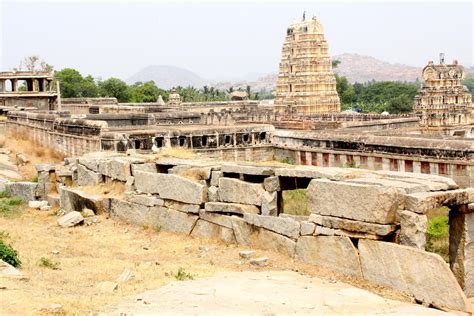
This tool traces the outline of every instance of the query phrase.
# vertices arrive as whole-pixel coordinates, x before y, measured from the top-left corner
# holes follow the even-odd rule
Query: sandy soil
[[[3,314],[15,314],[19,315],[43,313],[42,309],[52,304],[62,304],[61,314],[76,314],[103,310],[108,304],[115,304],[130,296],[165,285],[175,280],[174,276],[180,267],[198,279],[211,276],[219,272],[267,270],[287,270],[320,277],[331,282],[342,281],[368,288],[385,296],[407,301],[408,299],[379,287],[357,282],[348,277],[341,276],[300,263],[280,254],[259,250],[257,255],[270,257],[269,266],[257,269],[239,258],[238,251],[245,249],[233,245],[229,246],[216,241],[192,238],[188,236],[163,232],[157,232],[152,229],[134,226],[101,216],[99,223],[71,228],[60,228],[56,223],[57,218],[53,213],[27,209],[17,215],[7,218],[0,217],[0,231],[8,232],[7,242],[12,244],[18,251],[23,264],[21,271],[30,279],[26,281],[0,279],[0,302]],[[135,276],[131,281],[119,284],[118,290],[111,293],[101,293],[96,286],[103,281],[114,281],[126,269],[131,269]],[[40,267],[38,263],[42,256],[60,264],[58,270]]]

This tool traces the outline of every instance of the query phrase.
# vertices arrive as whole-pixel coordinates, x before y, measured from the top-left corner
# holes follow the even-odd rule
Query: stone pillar
[[[11,79],[12,91],[13,92],[17,92],[18,90],[18,80],[16,79]]]
[[[450,211],[449,216],[450,231],[449,232],[449,251],[450,267],[464,292],[469,297],[474,296],[474,213],[465,213],[470,211],[471,208],[466,205],[462,205],[457,208]]]
[[[0,92],[5,92],[6,87],[5,82],[7,80],[3,79],[1,80],[0,81]]]

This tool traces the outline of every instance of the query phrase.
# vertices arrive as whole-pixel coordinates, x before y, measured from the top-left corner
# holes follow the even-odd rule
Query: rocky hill
[[[173,66],[157,65],[152,65],[144,68],[126,80],[130,84],[137,82],[154,81],[159,88],[169,89],[176,86],[193,86],[199,88],[206,84],[207,80],[201,77],[195,73],[189,70]]]

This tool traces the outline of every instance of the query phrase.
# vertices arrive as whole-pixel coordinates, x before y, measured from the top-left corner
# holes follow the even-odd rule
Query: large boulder
[[[427,305],[432,305],[439,308],[470,312],[471,306],[449,267],[439,255],[427,252],[411,247],[386,242],[366,240],[360,240],[358,244],[359,254],[363,276],[367,281],[385,286],[412,296]]]
[[[246,182],[238,179],[230,178],[219,178],[219,197],[221,201],[226,202],[230,202],[256,205],[260,206],[262,202],[262,196],[265,192],[263,184],[253,183]]]
[[[332,271],[351,276],[361,278],[362,274],[357,250],[351,241],[349,237],[341,236],[301,236],[296,243],[296,258],[306,263],[317,265]]]
[[[160,198],[173,200],[186,203],[195,204],[201,204],[207,201],[207,186],[183,177],[171,174],[151,173],[150,172],[136,171],[135,174],[135,185],[137,190],[146,193],[159,194]]]
[[[311,213],[338,217],[373,223],[386,224],[391,224],[395,222],[400,199],[399,192],[396,188],[380,186],[332,181],[324,179],[315,179],[310,182],[307,190],[308,200],[308,208]]]

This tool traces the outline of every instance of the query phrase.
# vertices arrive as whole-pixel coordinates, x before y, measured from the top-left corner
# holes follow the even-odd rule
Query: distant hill
[[[357,54],[350,54],[346,53],[340,55],[332,56],[333,60],[338,60],[341,62],[334,71],[340,75],[347,77],[350,82],[361,82],[361,83],[374,80],[377,81],[416,81],[417,77],[421,81],[421,76],[422,68],[399,64],[394,64],[380,60],[370,56],[365,56]]]
[[[159,88],[169,89],[176,86],[192,86],[199,88],[205,85],[208,80],[204,79],[195,73],[189,70],[173,66],[157,65],[152,65],[144,68],[126,80],[130,84],[138,82],[154,81]]]

